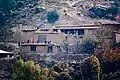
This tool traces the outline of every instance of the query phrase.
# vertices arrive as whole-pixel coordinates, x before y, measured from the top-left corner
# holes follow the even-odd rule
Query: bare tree
[[[77,37],[76,40],[75,39],[74,43],[70,43],[69,44],[68,39],[67,36],[61,45],[61,52],[64,53],[68,54],[69,53],[76,54],[80,54],[81,52],[82,46],[80,41]]]

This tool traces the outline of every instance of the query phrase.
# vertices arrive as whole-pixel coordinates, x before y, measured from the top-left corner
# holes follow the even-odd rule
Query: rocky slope
[[[15,11],[12,13],[15,13],[14,19],[12,17],[11,20],[10,25],[15,26],[19,24],[31,26],[41,27],[42,26],[49,26],[51,25],[47,23],[47,17],[46,19],[47,12],[52,11],[57,11],[59,13],[60,17],[59,20],[53,25],[71,25],[88,24],[94,24],[91,18],[88,17],[88,10],[95,4],[100,4],[100,2],[99,1],[89,0],[39,0],[37,1],[32,3],[26,4],[26,5],[22,10],[22,8],[18,11],[17,9],[16,13]]]
[[[24,24],[25,26],[25,28],[43,27],[47,27],[54,26],[52,25],[47,22],[47,13],[50,11],[57,11],[60,17],[59,16],[59,20],[53,25],[55,26],[58,25],[76,25],[93,24],[97,23],[101,22],[100,23],[104,22],[104,23],[108,22],[106,23],[111,23],[111,21],[107,20],[102,20],[104,19],[99,20],[93,19],[88,16],[89,12],[89,9],[94,6],[96,5],[100,5],[105,3],[109,3],[109,1],[107,2],[104,0],[96,0],[98,1],[94,0],[21,0],[24,2],[21,2],[22,6],[22,7],[17,9],[11,10],[11,15],[12,15],[6,22],[6,26],[13,27],[20,26],[18,27],[24,28]],[[13,29],[15,30],[18,28]],[[112,23],[114,22],[113,20]],[[26,27],[27,26],[29,27]]]

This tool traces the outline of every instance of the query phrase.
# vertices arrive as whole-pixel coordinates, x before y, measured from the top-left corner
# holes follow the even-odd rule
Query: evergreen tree
[[[59,16],[57,12],[56,11],[52,11],[47,13],[47,17],[48,23],[51,23],[52,24],[56,22],[59,18]]]

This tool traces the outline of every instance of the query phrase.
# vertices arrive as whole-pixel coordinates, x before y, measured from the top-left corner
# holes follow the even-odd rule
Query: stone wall
[[[65,54],[61,53],[57,54],[50,54],[52,53],[47,54],[47,53],[42,54],[36,53],[38,54],[33,53],[35,54],[24,54],[22,55],[25,61],[30,60],[32,60],[36,62],[34,63],[41,64],[41,60],[42,61],[48,62],[46,61],[51,62],[60,62],[58,61],[62,62],[60,61],[65,62],[70,62],[74,61],[77,62],[81,62],[83,59],[88,57],[92,55],[88,54]]]

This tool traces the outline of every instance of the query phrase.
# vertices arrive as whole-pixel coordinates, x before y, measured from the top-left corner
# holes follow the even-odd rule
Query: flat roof
[[[65,26],[67,27],[63,26],[59,26],[61,27],[57,27],[53,29],[97,29],[101,27],[78,27],[80,26],[75,27],[71,27]]]
[[[0,50],[0,54],[4,54],[2,53],[7,54],[12,54],[12,52],[4,51],[5,50]]]
[[[36,33],[40,34],[38,33],[45,34],[58,34],[58,32],[50,31],[37,31],[34,33],[38,34]]]
[[[57,25],[57,26],[52,28],[52,29],[92,29],[100,28],[102,24],[97,25],[93,24],[89,24],[91,25]],[[52,27],[43,27],[45,28],[42,27],[41,29],[51,29],[51,28]]]
[[[114,33],[120,34],[120,31],[114,31]]]

